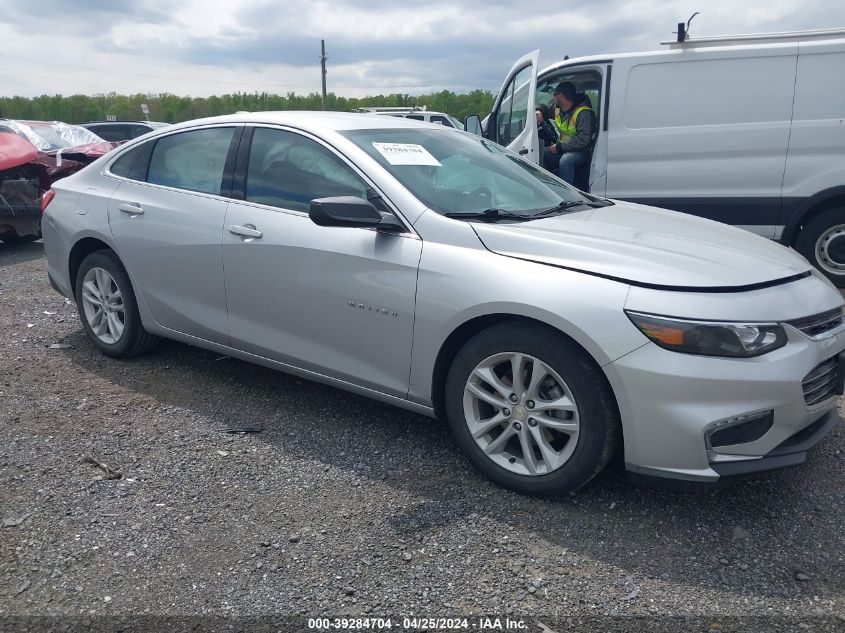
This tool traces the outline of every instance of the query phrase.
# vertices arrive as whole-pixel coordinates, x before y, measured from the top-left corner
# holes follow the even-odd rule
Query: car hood
[[[37,157],[38,151],[36,147],[26,140],[16,134],[9,132],[0,132],[0,171],[14,168],[32,161]]]
[[[533,261],[615,279],[638,285],[679,289],[721,289],[763,285],[808,273],[812,268],[805,259],[790,249],[744,230],[681,213],[636,204],[615,201],[614,205],[519,223],[473,223],[473,228],[486,248],[497,254]]]

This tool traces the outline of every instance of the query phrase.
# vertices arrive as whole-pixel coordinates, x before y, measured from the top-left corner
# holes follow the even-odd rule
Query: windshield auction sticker
[[[440,162],[427,150],[422,145],[416,144],[392,143],[385,143],[373,142],[372,144],[379,153],[392,165],[412,165],[435,166],[441,166]]]

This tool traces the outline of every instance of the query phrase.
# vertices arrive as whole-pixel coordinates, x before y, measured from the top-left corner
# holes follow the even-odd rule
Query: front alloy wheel
[[[615,452],[620,440],[619,414],[613,393],[602,371],[592,358],[570,338],[547,326],[523,320],[501,322],[478,333],[458,351],[447,374],[443,402],[451,430],[461,448],[477,468],[500,485],[519,492],[537,495],[559,495],[579,488],[597,474],[608,462]]]
[[[534,476],[551,473],[564,465],[572,455],[577,444],[580,424],[577,404],[571,391],[563,379],[549,366],[533,356],[517,352],[507,352],[493,355],[485,359],[475,367],[466,383],[463,402],[465,419],[472,437],[484,453],[497,465],[516,474]]]

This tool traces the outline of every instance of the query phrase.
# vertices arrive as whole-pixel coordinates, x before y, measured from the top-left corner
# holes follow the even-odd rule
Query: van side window
[[[246,186],[246,200],[271,206],[298,211],[307,212],[311,201],[318,198],[338,196],[353,196],[367,199],[367,184],[343,161],[323,146],[308,138],[292,132],[266,128],[257,128],[254,132],[247,171]]]
[[[550,118],[554,118],[557,114],[554,102],[553,93],[558,84],[565,81],[574,84],[580,104],[589,105],[595,114],[596,126],[595,132],[598,131],[601,119],[603,103],[602,98],[604,86],[602,74],[594,70],[588,70],[574,71],[570,70],[538,80],[536,96],[536,104],[546,108]]]
[[[222,127],[188,131],[159,138],[156,143],[151,157],[148,171],[147,182],[186,190],[219,195],[221,191],[222,181],[226,160],[235,129],[231,127]]]

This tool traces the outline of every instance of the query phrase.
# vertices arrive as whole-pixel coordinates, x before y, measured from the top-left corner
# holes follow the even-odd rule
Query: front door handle
[[[525,155],[529,153],[529,150],[526,148],[522,148],[524,149],[520,149],[518,153],[521,155]]]
[[[256,229],[254,225],[227,225],[227,229],[230,233],[244,238],[259,239],[263,236],[262,232]]]
[[[140,215],[144,213],[143,208],[139,204],[135,203],[120,203],[117,208],[122,212],[132,215]]]

